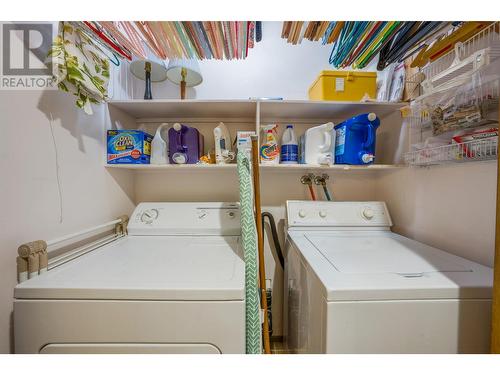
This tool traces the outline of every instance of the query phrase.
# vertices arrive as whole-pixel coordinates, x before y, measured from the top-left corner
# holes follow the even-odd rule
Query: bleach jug
[[[203,152],[203,137],[197,129],[176,123],[169,129],[168,134],[169,159],[172,164],[196,164]]]
[[[356,116],[343,122],[335,127],[336,133],[335,158],[336,163],[341,164],[360,165],[364,165],[372,163],[375,157],[376,130],[380,124],[380,121],[374,112]]]
[[[332,152],[335,145],[335,139],[334,124],[331,122],[311,128],[306,131],[304,137],[304,159],[305,164],[326,164],[328,165],[334,163],[333,153]]]
[[[287,125],[286,129],[282,136],[281,151],[281,164],[298,164],[298,143],[293,129],[293,125]]]
[[[168,151],[168,139],[164,133],[166,133],[168,128],[168,123],[162,123],[158,128],[153,139],[151,143],[151,157],[150,162],[153,164],[169,164]]]

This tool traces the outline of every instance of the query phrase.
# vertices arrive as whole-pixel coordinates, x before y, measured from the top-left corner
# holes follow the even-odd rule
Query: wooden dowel
[[[497,184],[496,207],[496,220],[495,243],[494,277],[492,303],[491,347],[490,350],[492,354],[500,354],[500,164],[497,150]]]
[[[252,166],[255,213],[258,242],[259,279],[259,285],[261,292],[261,307],[264,313],[263,332],[263,337],[264,351],[266,354],[270,354],[270,342],[268,320],[268,311],[266,289],[266,284],[265,271],[263,233],[260,196],[259,156],[258,136],[251,136],[252,148]]]

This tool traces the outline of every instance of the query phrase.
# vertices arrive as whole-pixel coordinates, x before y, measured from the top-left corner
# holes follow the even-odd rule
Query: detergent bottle
[[[194,164],[198,163],[199,159],[203,152],[203,137],[197,129],[179,123],[175,123],[168,131],[168,138],[169,158],[171,163],[176,164]]]
[[[366,113],[354,117],[343,122],[335,127],[336,134],[335,155],[335,161],[339,164],[362,165],[371,164],[375,157],[376,131],[380,124],[380,120],[375,113]]]
[[[158,128],[152,141],[151,146],[152,150],[151,151],[151,164],[169,164],[168,149],[168,139],[165,135],[168,129],[168,123],[162,123]]]
[[[227,128],[223,122],[220,122],[218,126],[214,130],[215,150],[216,164],[225,164],[229,163],[233,160],[235,155],[231,148],[231,141],[230,134]]]
[[[270,125],[265,127],[264,128],[264,138],[260,148],[260,157],[262,164],[268,165],[272,165],[279,164],[280,155],[280,151],[275,131],[276,125]]]
[[[280,156],[281,154],[281,164],[298,164],[298,144],[293,127],[293,125],[287,125],[286,129],[282,136],[281,151]]]
[[[329,165],[334,163],[333,153],[333,149],[335,145],[335,139],[334,124],[331,122],[311,128],[306,131],[304,137],[304,160],[305,164],[324,164]]]

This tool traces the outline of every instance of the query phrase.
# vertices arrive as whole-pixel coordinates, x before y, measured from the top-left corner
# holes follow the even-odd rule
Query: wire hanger
[[[94,46],[115,66],[120,66],[121,62],[120,61],[121,56],[118,55],[99,39],[94,36],[94,34],[90,33],[86,25],[80,22],[68,22],[73,26],[78,29],[79,33],[80,33],[90,40],[94,41]]]

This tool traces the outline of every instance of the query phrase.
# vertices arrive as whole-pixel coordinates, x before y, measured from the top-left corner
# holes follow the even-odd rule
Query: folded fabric
[[[52,66],[52,72],[55,82],[60,90],[73,94],[76,98],[76,105],[88,114],[93,114],[91,103],[98,104],[108,100],[107,89],[109,81],[110,71],[109,61],[96,44],[81,30],[72,26],[66,22],[60,22],[58,34],[53,43],[48,55],[49,62]]]

